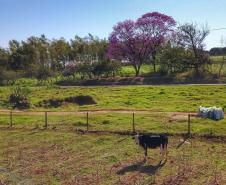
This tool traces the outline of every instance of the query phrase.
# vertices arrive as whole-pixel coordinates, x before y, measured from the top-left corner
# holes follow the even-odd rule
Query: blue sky
[[[74,37],[75,35],[84,36],[91,33],[102,38],[106,37],[107,38],[113,27],[118,21],[122,21],[126,19],[136,19],[145,13],[155,11],[161,12],[171,16],[180,23],[187,22],[207,23],[211,29],[217,28],[226,27],[226,0],[0,0],[0,16],[1,20],[0,37],[0,46],[7,47],[8,41],[12,39],[23,40],[32,35],[38,36],[44,33],[49,38],[56,38],[65,37],[67,40]],[[206,40],[207,48],[208,49],[215,46],[220,46],[220,39],[222,35],[226,38],[226,30],[220,31],[213,31]]]

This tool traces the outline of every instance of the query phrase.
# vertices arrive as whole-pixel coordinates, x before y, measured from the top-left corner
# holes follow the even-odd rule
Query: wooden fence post
[[[133,115],[133,120],[132,125],[133,133],[135,133],[135,113],[131,114]]]
[[[12,115],[13,117],[12,113],[12,109],[10,112],[10,117],[9,115],[10,119],[10,127],[12,127],[13,126]]]
[[[87,111],[86,117],[87,129],[87,133],[89,130],[89,113]]]
[[[192,115],[188,114],[188,136],[190,139],[191,135],[191,116]]]
[[[47,128],[48,126],[48,115],[46,111],[45,114],[45,123],[44,127]]]

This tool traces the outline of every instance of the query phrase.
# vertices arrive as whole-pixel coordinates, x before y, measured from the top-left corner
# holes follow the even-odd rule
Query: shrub
[[[121,62],[113,60],[112,61],[110,60],[102,60],[104,61],[100,61],[94,64],[93,65],[93,72],[92,70],[93,75],[98,77],[102,77],[105,76],[103,77],[115,76],[117,72],[121,69],[122,65]]]
[[[25,88],[22,88],[18,86],[14,87],[16,88],[13,88],[12,92],[9,97],[9,102],[12,106],[14,108],[22,109],[26,109],[30,107],[30,104],[28,98],[29,93],[29,89]]]
[[[39,106],[42,107],[49,108],[54,107],[55,108],[59,107],[63,104],[63,100],[57,99],[47,99],[49,100],[44,100],[41,102],[39,102]]]
[[[56,75],[50,68],[45,67],[41,67],[36,71],[35,76],[38,80],[43,81],[47,80],[49,77],[52,77]]]
[[[110,121],[109,120],[105,120],[101,123],[105,125],[107,124],[110,124]]]
[[[16,74],[17,73],[13,71],[1,70],[0,71],[0,85],[10,85],[14,84],[15,80],[18,78],[20,77]]]
[[[76,66],[72,64],[67,66],[66,67],[62,73],[62,74],[64,77],[68,77],[73,76],[75,79],[76,67]]]

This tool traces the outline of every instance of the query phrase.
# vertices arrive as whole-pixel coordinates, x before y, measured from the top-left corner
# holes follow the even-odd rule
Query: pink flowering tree
[[[137,76],[139,75],[140,69],[143,63],[152,60],[155,69],[155,57],[157,50],[166,40],[168,33],[172,32],[173,28],[176,24],[175,20],[171,17],[157,12],[149,13],[144,15],[136,21],[129,20],[123,21],[125,22],[120,22],[113,28],[113,32],[110,34],[109,39],[108,57],[112,59],[124,60],[130,62],[134,68]]]

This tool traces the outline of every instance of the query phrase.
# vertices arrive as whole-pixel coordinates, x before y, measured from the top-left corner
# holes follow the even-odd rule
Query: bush
[[[46,67],[43,67],[39,68],[36,72],[35,76],[38,80],[43,81],[47,80],[49,77],[52,77],[56,75],[52,70]]]
[[[20,76],[17,75],[16,72],[12,71],[2,70],[0,70],[0,85],[10,85],[14,84],[14,83]]]
[[[71,97],[65,98],[65,99],[64,101],[68,103],[75,103],[79,105],[80,106],[85,105],[89,105],[96,104],[95,99],[94,101],[93,97],[86,95],[88,96],[81,95],[79,96]]]
[[[102,77],[105,76],[103,77],[115,76],[117,72],[121,69],[122,65],[120,61],[102,60],[104,61],[100,61],[94,64],[93,71],[92,70],[93,75],[98,77]]]
[[[55,108],[59,107],[63,104],[63,100],[57,99],[50,99],[46,100],[43,100],[41,103],[40,101],[38,106],[41,107],[50,108],[54,107]]]
[[[22,109],[26,109],[30,107],[30,104],[28,98],[29,90],[26,88],[22,88],[18,86],[16,87],[12,90],[12,92],[9,97],[9,102],[12,106],[15,110],[15,108]]]
[[[101,123],[105,125],[107,124],[110,124],[110,121],[109,120],[105,120]]]
[[[64,77],[68,77],[73,76],[75,79],[76,67],[76,66],[72,64],[67,66],[66,67],[62,73],[62,74]]]

